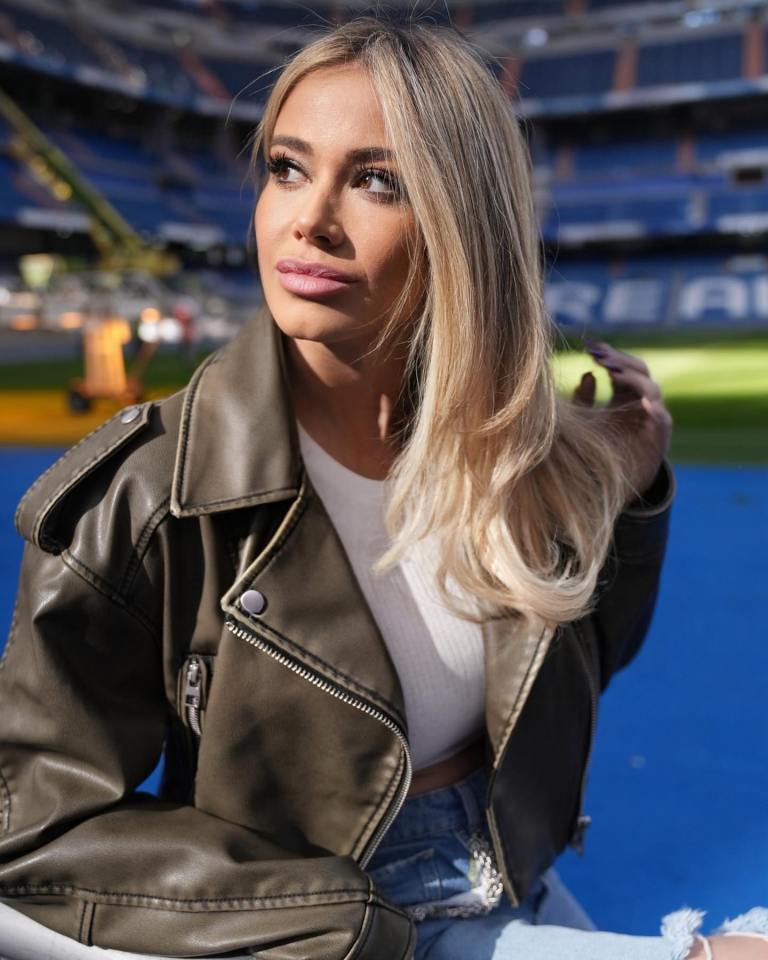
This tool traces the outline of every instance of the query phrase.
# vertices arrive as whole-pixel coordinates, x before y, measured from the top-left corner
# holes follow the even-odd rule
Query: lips
[[[283,258],[277,262],[276,269],[283,274],[291,273],[331,280],[343,283],[349,283],[354,282],[355,278],[348,274],[321,263],[306,261],[296,258]]]

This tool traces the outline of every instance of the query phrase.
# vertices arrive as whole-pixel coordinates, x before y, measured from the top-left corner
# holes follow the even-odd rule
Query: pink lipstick
[[[308,296],[313,296],[335,292],[344,289],[354,282],[355,278],[350,275],[322,263],[306,261],[295,258],[283,258],[277,262],[276,267],[281,285],[286,289],[299,295]]]

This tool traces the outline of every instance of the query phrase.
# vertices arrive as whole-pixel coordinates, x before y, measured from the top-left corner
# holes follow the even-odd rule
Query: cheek
[[[281,227],[279,209],[272,201],[267,192],[263,192],[257,202],[254,213],[254,231],[258,250],[266,250],[277,240]]]
[[[378,242],[372,242],[369,248],[369,262],[371,266],[370,276],[372,283],[379,287],[398,290],[405,281],[409,267],[410,255],[408,245],[408,227],[400,226],[387,235],[378,237]]]

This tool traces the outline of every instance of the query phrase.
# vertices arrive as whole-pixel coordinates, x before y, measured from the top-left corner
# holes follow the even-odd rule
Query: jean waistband
[[[486,825],[485,807],[488,778],[484,768],[479,769],[456,783],[407,798],[382,840],[380,847],[385,849],[388,845],[435,835],[454,830],[473,831]]]

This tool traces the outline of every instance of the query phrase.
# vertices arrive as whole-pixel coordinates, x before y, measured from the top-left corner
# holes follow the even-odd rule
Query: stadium
[[[768,427],[768,4],[749,0],[454,0],[399,8],[393,0],[386,9],[457,28],[483,51],[527,134],[546,279],[546,304],[562,338],[556,361],[561,388],[571,392],[591,361],[583,352],[585,338],[600,339],[644,358],[658,380],[674,422],[671,456],[679,482],[671,547],[653,626],[641,657],[605,694],[587,794],[592,821],[583,858],[567,852],[557,867],[601,928],[655,935],[659,915],[685,903],[730,916],[765,895],[768,874],[765,679],[768,675],[765,635]],[[2,473],[0,601],[4,637],[11,622],[21,544],[11,524],[16,503],[31,482],[67,448],[125,405],[167,396],[185,384],[205,355],[232,338],[262,302],[252,228],[254,180],[250,165],[251,137],[276,74],[288,58],[329,26],[372,10],[363,0],[311,3],[270,0],[2,0],[0,6],[0,462]],[[608,400],[609,382],[598,377],[598,400]]]

